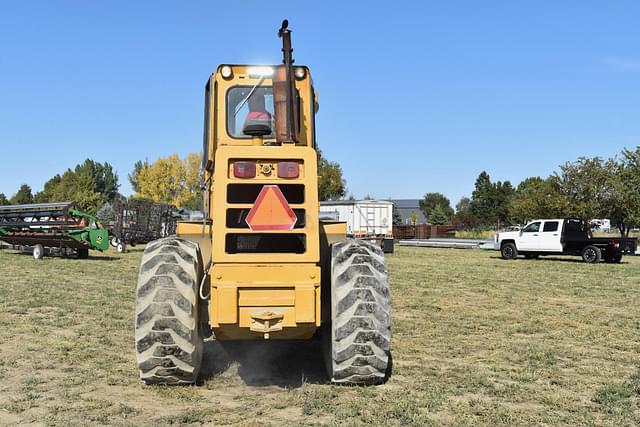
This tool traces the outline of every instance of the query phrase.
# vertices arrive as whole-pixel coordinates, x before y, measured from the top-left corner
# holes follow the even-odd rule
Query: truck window
[[[559,221],[546,221],[544,224],[543,228],[543,232],[554,232],[558,230]]]
[[[539,232],[541,222],[535,222],[526,226],[522,231],[523,233],[538,232]]]

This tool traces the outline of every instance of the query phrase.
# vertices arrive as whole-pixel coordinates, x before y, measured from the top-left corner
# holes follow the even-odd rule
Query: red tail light
[[[233,172],[235,177],[240,178],[252,178],[256,176],[256,163],[254,162],[243,161],[233,162]]]
[[[299,175],[299,164],[295,162],[278,162],[278,178],[297,178]]]

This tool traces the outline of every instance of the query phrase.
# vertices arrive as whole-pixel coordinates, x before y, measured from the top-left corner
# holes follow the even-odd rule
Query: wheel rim
[[[508,247],[503,248],[503,254],[505,257],[510,258],[513,256],[513,250],[510,246],[506,246]]]
[[[587,262],[594,262],[596,258],[596,254],[595,250],[591,249],[587,249],[586,251],[585,249],[584,257]]]

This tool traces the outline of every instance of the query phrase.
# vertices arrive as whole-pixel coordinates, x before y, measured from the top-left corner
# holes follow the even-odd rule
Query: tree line
[[[609,218],[623,236],[628,236],[631,228],[640,226],[640,145],[634,150],[624,148],[618,156],[609,159],[582,157],[559,166],[559,170],[546,178],[536,177],[526,178],[515,187],[508,181],[493,182],[486,171],[481,172],[475,182],[475,188],[470,197],[462,197],[454,211],[449,200],[442,193],[427,193],[420,202],[420,208],[429,222],[436,224],[451,223],[465,229],[484,228],[514,224],[523,224],[532,219],[574,217],[587,221],[598,218]]]
[[[118,197],[122,197],[118,192],[119,185],[118,176],[109,163],[99,163],[87,158],[85,161],[77,165],[72,169],[67,169],[64,173],[55,175],[44,184],[43,190],[34,194],[31,187],[27,184],[22,184],[18,190],[11,198],[7,198],[4,194],[0,192],[0,205],[21,204],[70,201],[75,201],[84,210],[94,215],[101,205],[112,202]]]
[[[24,204],[66,201],[76,201],[82,210],[94,215],[104,206],[112,204],[116,199],[127,199],[117,191],[120,186],[118,176],[108,162],[100,163],[87,159],[75,167],[53,177],[44,184],[43,190],[34,194],[29,184],[22,184],[18,190],[10,199],[0,192],[0,205]],[[201,209],[201,188],[202,184],[201,169],[202,153],[194,152],[182,159],[176,154],[159,158],[153,162],[139,160],[134,164],[132,172],[127,175],[134,192],[132,198],[142,198],[191,210]],[[346,193],[346,184],[339,163],[328,161],[318,149],[318,186],[320,200],[336,200],[344,197]]]

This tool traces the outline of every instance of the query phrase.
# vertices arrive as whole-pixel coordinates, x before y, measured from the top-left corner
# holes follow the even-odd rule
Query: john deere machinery
[[[79,258],[87,258],[89,249],[106,250],[109,246],[108,233],[93,216],[81,211],[74,202],[61,202],[59,203],[49,203],[0,206],[0,240],[10,244],[30,248],[35,259],[41,259],[45,254],[45,250],[65,255],[75,254]]]
[[[319,220],[317,152],[314,127],[318,101],[308,67],[293,65],[291,33],[285,20],[278,33],[283,42],[283,64],[274,66],[220,65],[205,85],[203,160],[202,164],[204,221],[178,222],[176,236],[157,240],[147,245],[142,259],[137,290],[135,339],[140,377],[145,383],[164,384],[194,383],[202,363],[204,332],[212,330],[216,340],[306,340],[315,337],[322,338],[328,375],[332,383],[373,384],[384,382],[390,371],[390,296],[386,266],[382,251],[376,244],[346,238],[345,223]]]

